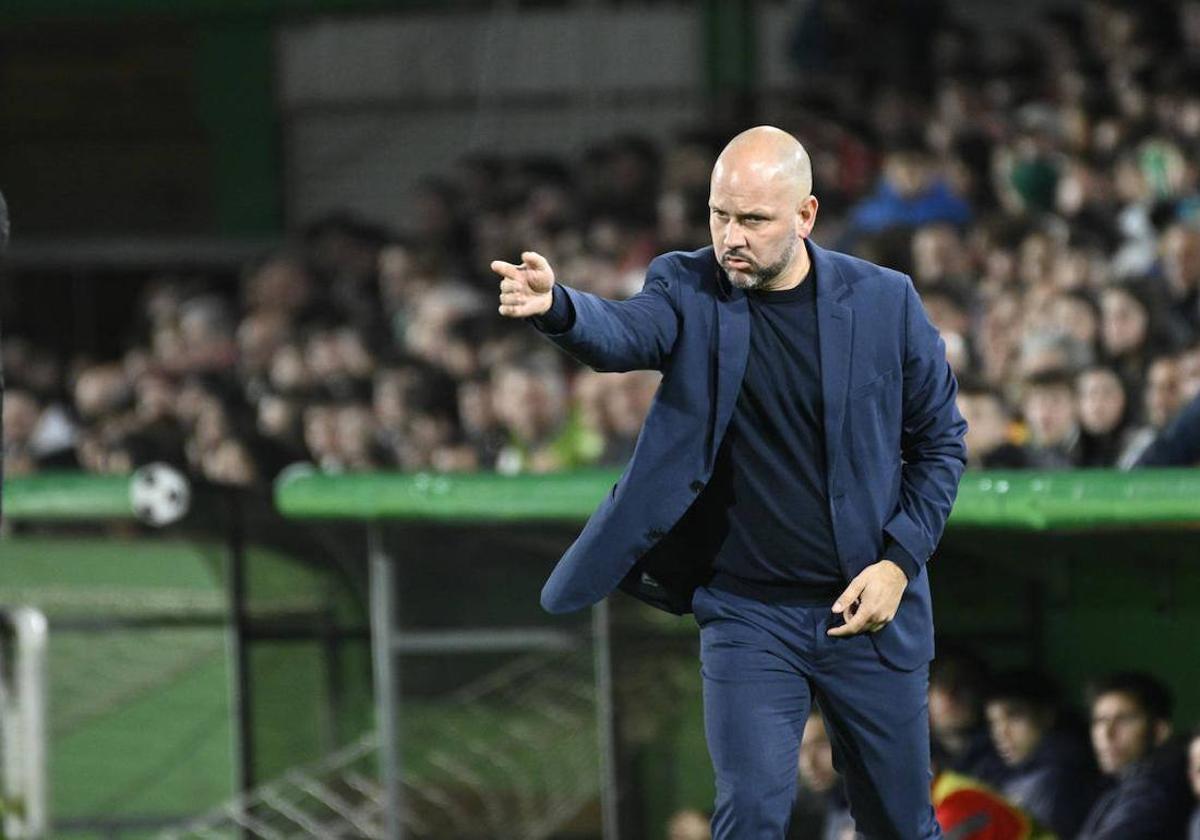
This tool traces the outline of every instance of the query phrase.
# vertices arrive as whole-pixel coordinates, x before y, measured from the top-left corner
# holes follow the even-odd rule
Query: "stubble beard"
[[[767,266],[761,267],[756,271],[742,272],[731,269],[723,264],[722,268],[732,285],[743,290],[756,290],[769,288],[771,283],[788,267],[794,258],[798,240],[792,239],[778,260]]]

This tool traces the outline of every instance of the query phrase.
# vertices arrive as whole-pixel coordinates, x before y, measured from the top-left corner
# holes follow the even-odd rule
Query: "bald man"
[[[706,734],[716,776],[714,840],[783,838],[793,797],[799,744],[813,700],[820,704],[857,827],[871,838],[939,838],[930,803],[929,742],[926,691],[934,634],[926,563],[942,533],[965,464],[964,423],[955,406],[956,384],[940,340],[906,275],[818,247],[810,238],[818,211],[808,155],[794,137],[773,127],[757,127],[734,137],[713,166],[710,196],[711,247],[662,255],[650,264],[642,291],[625,301],[610,301],[557,282],[545,257],[526,251],[520,264],[493,262],[500,279],[499,313],[526,319],[560,348],[598,371],[659,370],[664,375],[632,457],[620,478],[560,560],[542,591],[542,605],[555,614],[589,606],[617,588],[674,613],[693,612],[700,627]]]

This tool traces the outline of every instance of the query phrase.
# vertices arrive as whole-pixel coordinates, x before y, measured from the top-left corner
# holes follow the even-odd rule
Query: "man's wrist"
[[[915,557],[896,541],[890,537],[886,539],[881,558],[888,560],[902,571],[908,581],[912,581],[920,574],[921,564]]]
[[[574,309],[566,292],[556,283],[550,291],[547,307],[543,312],[530,318],[534,326],[543,331],[552,334],[558,334],[568,331],[574,323]]]

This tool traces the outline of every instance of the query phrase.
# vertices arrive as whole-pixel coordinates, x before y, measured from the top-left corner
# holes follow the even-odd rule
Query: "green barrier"
[[[560,520],[577,521],[587,517],[621,474],[618,470],[580,470],[540,475],[507,476],[487,473],[431,474],[369,473],[330,475],[315,472],[286,476],[276,484],[275,505],[282,514],[293,518],[470,520]]]
[[[540,520],[580,521],[588,516],[621,474],[619,470],[599,469],[540,475],[370,473],[334,475],[317,473],[291,474],[276,484],[275,503],[284,516],[309,519]],[[987,471],[967,474],[961,484],[950,524],[955,527],[981,527],[1039,531],[1099,527],[1200,523],[1200,469],[1158,469],[1137,471],[1091,470],[1045,472],[1027,471]],[[4,485],[4,516],[16,521],[112,520],[132,518],[129,476],[105,476],[62,472],[10,478]]]
[[[1035,531],[1114,527],[1138,527],[1192,523],[1200,523],[1200,468],[1123,471],[1101,469],[1045,472],[1015,471],[991,471],[970,474],[962,483],[949,524],[956,527],[987,527]]]
[[[127,520],[134,518],[130,497],[131,475],[96,475],[73,472],[49,472],[41,474],[7,478],[3,486],[3,517],[12,521]]]
[[[621,474],[615,470],[589,470],[555,474],[505,476],[493,474],[376,473],[345,475],[310,473],[287,476],[276,485],[276,505],[283,515],[297,518],[468,520],[580,520],[587,517]],[[1200,469],[1158,469],[1124,472],[1112,470],[971,472],[963,479],[949,524],[955,527],[1004,528],[1035,531],[1110,526],[1137,526],[1200,522]]]

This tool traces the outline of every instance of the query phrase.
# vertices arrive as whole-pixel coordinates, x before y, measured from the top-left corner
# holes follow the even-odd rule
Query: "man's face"
[[[1134,349],[1144,341],[1148,324],[1148,316],[1145,310],[1137,300],[1125,291],[1117,288],[1109,288],[1102,297],[1102,337],[1105,348],[1110,354],[1118,355]]]
[[[969,455],[977,458],[985,456],[1002,444],[1006,440],[1008,420],[998,399],[991,394],[964,395],[961,391],[958,398],[958,407],[968,425],[965,441]]]
[[[799,756],[799,774],[805,786],[816,793],[824,793],[832,788],[837,780],[837,773],[833,765],[831,744],[822,718],[813,714],[806,723],[801,742]]]
[[[1119,423],[1125,408],[1125,397],[1123,387],[1116,374],[1107,370],[1093,370],[1081,374],[1077,382],[1080,423],[1086,431],[1092,434],[1105,434],[1112,431]]]
[[[1094,310],[1087,304],[1079,299],[1067,296],[1058,296],[1050,306],[1050,317],[1055,329],[1079,341],[1090,345],[1094,340],[1098,331],[1098,323]]]
[[[1175,226],[1168,230],[1162,241],[1163,269],[1168,281],[1177,292],[1181,293],[1195,289],[1200,282],[1200,231],[1182,226]]]
[[[947,225],[930,225],[921,228],[914,234],[911,247],[914,265],[914,277],[923,283],[933,283],[960,272],[966,249],[962,248],[958,235],[953,228]]]
[[[958,735],[969,731],[976,725],[978,718],[971,705],[961,700],[943,686],[931,685],[928,692],[930,726],[934,736],[940,739]]]
[[[1200,347],[1183,352],[1178,358],[1178,367],[1180,398],[1182,404],[1190,401],[1200,394]]]
[[[1177,365],[1173,359],[1158,359],[1148,369],[1145,393],[1145,404],[1147,419],[1154,428],[1160,429],[1167,425],[1180,406],[1180,394]]]
[[[1017,703],[1005,700],[997,700],[987,703],[986,714],[992,739],[998,753],[1007,765],[1014,766],[1021,764],[1031,756],[1041,742],[1045,729],[1044,724],[1034,709],[1023,703]]]
[[[1054,446],[1065,442],[1075,427],[1075,409],[1073,393],[1071,387],[1052,385],[1033,386],[1024,400],[1024,413],[1029,424],[1033,442],[1039,446]]]
[[[1111,692],[1099,696],[1093,704],[1091,720],[1091,737],[1098,764],[1103,772],[1110,775],[1119,773],[1146,756],[1157,743],[1155,724],[1133,698],[1121,692]]]
[[[745,289],[769,288],[772,281],[792,265],[815,216],[815,200],[810,196],[798,203],[794,190],[777,178],[769,177],[747,167],[727,166],[714,173],[710,193],[710,229],[716,257],[734,286]]]

